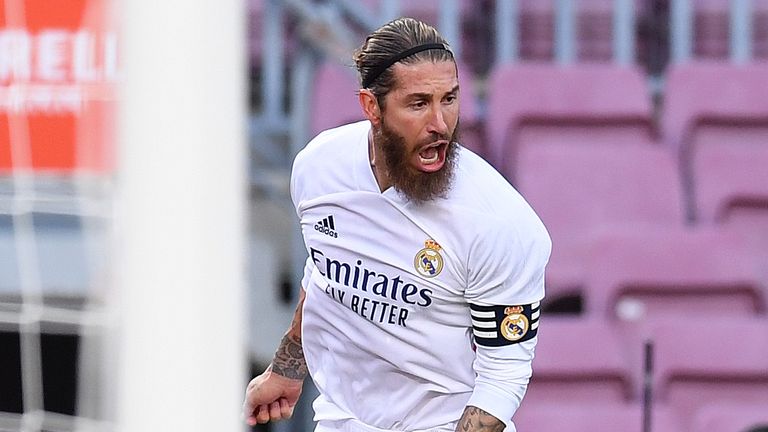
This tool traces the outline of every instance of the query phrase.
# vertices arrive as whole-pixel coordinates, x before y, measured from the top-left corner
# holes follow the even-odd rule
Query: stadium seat
[[[766,124],[764,142],[742,142],[726,141],[719,144],[709,143],[697,145],[692,161],[690,181],[692,185],[693,206],[697,223],[710,226],[715,225],[734,231],[742,235],[753,254],[761,262],[764,283],[768,284],[768,167],[768,124]]]
[[[642,407],[639,402],[629,403],[592,403],[588,400],[584,401],[573,401],[557,403],[547,402],[540,402],[532,403],[524,399],[520,408],[513,418],[518,431],[559,432],[642,432],[643,418]],[[651,427],[654,432],[680,432],[680,422],[672,412],[663,408],[654,408],[651,417]]]
[[[654,343],[655,358],[654,391],[660,403],[667,405],[683,418],[691,418],[698,410],[707,405],[721,405],[728,404],[768,406],[768,321],[764,318],[743,318],[726,312],[705,313],[696,319],[657,319],[650,325],[649,334]]]
[[[365,118],[359,103],[357,93],[360,88],[354,67],[324,61],[318,68],[315,75],[313,93],[311,98],[310,121],[312,137],[324,130],[352,122],[361,120]],[[330,105],[329,101],[334,101]]]
[[[768,73],[768,63],[753,63],[742,65],[720,62],[693,62],[670,66],[667,75],[667,80],[664,95],[664,108],[662,122],[664,139],[674,148],[692,152],[700,140],[717,141],[722,142],[722,136],[710,138],[701,135],[697,130],[703,126],[711,126],[715,131],[730,128],[732,132],[741,133],[735,137],[752,142],[759,142],[753,135],[745,134],[745,127],[751,129],[768,122],[768,86],[765,86],[765,77]]]
[[[315,75],[313,93],[311,99],[311,117],[310,122],[311,132],[313,136],[326,129],[339,126],[343,124],[364,119],[364,115],[359,104],[357,93],[360,88],[356,71],[353,66],[346,66],[330,62],[324,62],[318,68]],[[459,64],[459,81],[461,88],[461,107],[460,105],[462,135],[461,140],[462,144],[482,155],[484,150],[482,142],[478,103],[473,90],[473,74],[465,66]],[[334,101],[331,106],[327,101]]]
[[[697,186],[693,184],[696,176],[703,175],[694,164],[711,163],[713,157],[699,152],[726,152],[721,155],[731,159],[738,158],[738,152],[748,152],[741,157],[746,157],[760,151],[757,147],[766,147],[768,137],[768,88],[765,84],[765,78],[768,74],[768,63],[756,63],[739,66],[731,64],[707,62],[703,63],[689,63],[672,66],[669,72],[664,96],[665,100],[662,120],[664,141],[679,155],[688,201],[688,217],[693,220],[698,217],[694,195]],[[756,180],[762,174],[751,166],[752,173],[734,174],[741,178],[751,174]],[[732,147],[734,154],[726,156],[731,150],[717,150],[722,146]],[[716,210],[703,208],[704,212]],[[715,165],[726,162],[715,161]]]
[[[620,338],[620,334],[601,320],[587,320],[582,318],[549,316],[541,321],[533,374],[525,400],[526,404],[532,406],[542,403],[583,401],[593,403],[624,403],[637,397],[637,386],[626,353],[625,341]]]
[[[578,293],[584,288],[587,252],[590,243],[599,232],[628,226],[632,228],[639,224],[662,228],[683,226],[684,218],[682,196],[677,169],[670,154],[663,148],[639,140],[631,144],[616,145],[604,142],[578,146],[567,143],[528,146],[521,151],[517,187],[546,225],[554,244],[547,272],[547,302],[551,302],[559,296]]]
[[[747,432],[753,427],[760,425],[768,428],[768,410],[764,404],[752,403],[736,403],[722,404],[707,405],[697,410],[693,418],[691,432],[709,432],[713,431],[722,432]]]
[[[576,21],[575,26],[576,38],[577,60],[582,62],[611,61],[613,57],[613,10],[615,2],[611,0],[581,0],[573,2]],[[555,0],[519,0],[519,20],[520,58],[524,61],[552,61],[554,57],[555,9]],[[634,12],[636,17],[642,13],[646,5],[644,1],[636,0],[634,4]]]
[[[643,321],[660,317],[698,317],[704,314],[724,314],[730,316],[745,316],[751,314],[764,314],[768,308],[768,288],[764,285],[756,258],[742,236],[729,230],[714,228],[679,228],[663,229],[640,225],[610,232],[596,239],[590,246],[588,272],[585,294],[586,313],[610,319],[619,318],[632,321]]]
[[[697,59],[726,60],[730,57],[730,8],[733,1],[727,0],[697,0],[691,2],[693,15],[692,56]],[[753,55],[757,58],[768,58],[768,32],[765,26],[768,21],[768,1],[764,0],[751,0],[753,17],[752,25],[754,30],[752,35]]]
[[[643,74],[639,69],[605,64],[578,64],[566,66],[535,64],[508,64],[494,67],[489,78],[488,107],[486,121],[486,134],[489,160],[504,175],[515,183],[518,153],[523,146],[556,143],[576,146],[610,143],[617,146],[627,142],[636,142],[639,138],[650,140],[654,135],[651,106]]]

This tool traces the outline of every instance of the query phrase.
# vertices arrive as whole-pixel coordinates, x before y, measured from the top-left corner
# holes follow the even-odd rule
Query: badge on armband
[[[470,304],[470,309],[473,327],[473,334],[477,345],[494,347],[510,345],[529,340],[536,336],[539,321],[540,309],[540,301],[527,305],[512,305],[484,306]]]

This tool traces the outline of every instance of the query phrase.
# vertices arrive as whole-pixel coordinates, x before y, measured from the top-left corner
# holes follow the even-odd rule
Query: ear
[[[359,102],[364,113],[367,119],[371,122],[373,126],[378,126],[381,121],[381,111],[377,100],[374,94],[369,89],[361,89],[359,92]]]

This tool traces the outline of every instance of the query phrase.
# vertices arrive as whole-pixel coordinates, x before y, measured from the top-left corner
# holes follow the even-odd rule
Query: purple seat
[[[727,60],[730,55],[729,45],[730,35],[730,14],[729,9],[732,2],[728,0],[697,0],[691,3],[693,10],[693,17],[692,54],[694,58]],[[752,23],[754,31],[752,35],[753,55],[757,58],[764,58],[768,57],[768,18],[768,0],[753,0],[752,5]]]
[[[325,62],[318,67],[314,81],[314,90],[311,98],[310,123],[311,132],[313,136],[326,129],[361,120],[365,118],[357,96],[360,87],[354,67]]]
[[[488,113],[486,120],[486,137],[488,141],[488,157],[501,173],[514,181],[518,153],[523,146],[554,142],[580,146],[587,144],[635,142],[639,137],[647,140],[653,137],[651,106],[643,75],[640,70],[633,68],[624,68],[606,64],[577,64],[568,66],[521,64],[498,65],[491,73],[489,82]]]
[[[593,403],[588,400],[555,403],[549,402],[531,403],[525,398],[520,408],[513,418],[518,431],[561,432],[640,432],[642,424],[642,408],[639,403]],[[655,408],[650,419],[653,432],[680,432],[680,422],[672,412],[663,408]]]
[[[659,229],[637,226],[606,233],[594,241],[589,250],[589,272],[585,297],[587,312],[612,319],[619,317],[628,320],[643,321],[660,317],[697,317],[703,314],[734,316],[765,313],[768,308],[767,293],[755,258],[742,236],[728,230],[709,228],[694,229],[686,228]]]
[[[652,323],[649,333],[655,344],[655,374],[653,382],[658,400],[673,409],[683,418],[692,418],[695,412],[707,405],[723,406],[727,404],[768,406],[768,321],[764,318],[745,318],[726,313],[703,313],[699,319],[679,320],[657,320]]]
[[[730,403],[726,404],[707,405],[697,410],[693,418],[691,432],[709,432],[713,431],[722,432],[746,432],[752,427],[759,425],[768,427],[768,410],[765,405],[755,403],[749,404]]]
[[[613,57],[613,0],[581,0],[574,3],[576,18],[576,38],[577,60],[590,62],[599,61],[610,61]],[[552,61],[554,56],[555,2],[551,0],[519,0],[519,22],[520,58],[525,61]],[[635,15],[642,14],[646,5],[646,1],[638,0],[635,3]]]
[[[626,349],[618,333],[603,321],[555,317],[551,316],[541,322],[533,374],[525,400],[526,404],[532,406],[542,403],[582,401],[623,403],[634,398],[637,392],[636,384],[625,353]],[[598,342],[586,343],[586,339]]]
[[[726,223],[730,215],[741,207],[756,207],[764,209],[768,219],[768,155],[768,112],[766,115],[765,142],[748,142],[731,140],[708,143],[698,143],[692,158],[692,180],[697,220],[706,223]]]
[[[765,148],[768,144],[768,88],[765,84],[765,78],[768,74],[768,63],[757,63],[740,66],[713,62],[707,63],[692,63],[673,66],[668,73],[663,119],[663,130],[664,140],[681,158],[680,162],[687,193],[687,205],[690,219],[700,218],[708,222],[714,220],[721,204],[716,201],[728,196],[731,192],[722,193],[726,188],[745,188],[744,183],[757,182],[746,186],[745,192],[761,189],[765,191],[765,171],[753,162],[751,158],[765,158]],[[722,174],[729,173],[724,177],[715,177],[709,173],[710,169]]]
[[[699,144],[714,143],[723,144],[723,131],[738,134],[730,136],[726,143],[736,138],[757,144],[764,141],[765,134],[761,138],[755,134],[768,123],[768,88],[765,84],[765,78],[768,74],[768,63],[755,63],[743,65],[715,62],[700,62],[673,65],[668,72],[664,97],[663,130],[664,139],[674,148],[683,150],[686,154],[693,154]],[[707,133],[720,134],[707,138]]]
[[[666,229],[682,226],[684,219],[682,196],[677,169],[670,154],[663,148],[641,141],[619,145],[604,142],[578,146],[567,143],[527,146],[521,151],[517,187],[539,215],[548,229],[554,243],[547,274],[548,299],[552,300],[559,295],[577,292],[584,287],[587,258],[586,251],[593,239],[602,231],[628,226],[647,225]]]

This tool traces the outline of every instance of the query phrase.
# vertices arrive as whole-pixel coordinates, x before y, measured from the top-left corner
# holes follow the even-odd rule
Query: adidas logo
[[[328,215],[330,216],[324,218],[319,221],[314,225],[314,229],[326,235],[328,235],[334,238],[339,237],[335,229],[334,219],[332,215]]]

